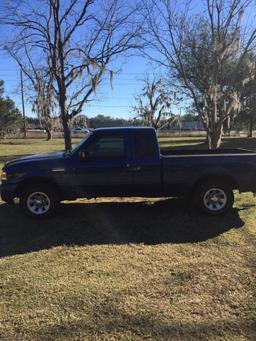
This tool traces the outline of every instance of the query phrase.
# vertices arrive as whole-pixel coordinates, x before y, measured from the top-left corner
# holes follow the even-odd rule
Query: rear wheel
[[[207,182],[200,184],[196,190],[195,199],[195,204],[203,211],[211,215],[217,215],[225,213],[232,208],[234,201],[234,196],[233,191],[230,185],[226,184],[222,181],[215,181],[213,182]]]
[[[51,216],[55,213],[58,202],[58,198],[56,190],[47,185],[38,184],[34,184],[29,186],[23,190],[20,196],[20,203],[21,207],[26,214],[30,216],[38,219],[42,219]]]

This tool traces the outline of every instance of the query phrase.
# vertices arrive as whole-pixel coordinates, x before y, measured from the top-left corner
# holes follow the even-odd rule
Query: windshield
[[[81,149],[80,148],[84,143],[92,134],[92,132],[89,132],[84,139],[81,140],[76,147],[72,150],[71,154],[74,154],[77,150]]]

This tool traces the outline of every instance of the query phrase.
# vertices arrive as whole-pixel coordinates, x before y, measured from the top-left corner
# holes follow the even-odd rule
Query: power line
[[[128,87],[140,85],[141,87],[141,83],[137,82],[138,83],[113,83],[113,90],[116,90],[115,87]],[[14,81],[6,81],[6,83],[18,83],[18,79],[17,81],[12,80]],[[0,78],[1,80],[1,76]]]
[[[143,82],[143,80],[142,79],[130,78],[125,78],[119,79],[121,78],[114,78],[113,82],[114,84],[117,81],[122,81],[120,82],[126,81],[139,82]],[[3,77],[4,79],[4,81],[11,81],[9,82],[16,81],[19,77],[19,75],[15,76],[17,77],[9,78],[4,78],[6,77],[0,74],[0,78]],[[109,83],[109,78],[105,78],[105,77],[100,80],[104,81],[108,81]],[[25,80],[25,81],[29,79],[27,78],[23,79]],[[116,81],[114,80],[116,79]]]
[[[92,105],[88,104],[87,107],[95,107],[110,108],[131,108],[132,106],[133,105],[128,106],[130,105],[119,105],[121,106],[117,105]]]
[[[134,81],[141,82],[145,81],[143,79],[131,78],[124,78],[120,76],[118,76],[113,79],[113,82],[115,82],[115,80],[124,81]],[[10,77],[10,75],[2,75],[0,72],[0,78],[4,78],[5,82],[6,81],[15,81],[18,77],[19,79],[19,75],[18,74],[14,77],[11,76],[12,78],[8,78]],[[102,81],[109,81],[109,78],[103,77],[105,78],[101,78]],[[28,78],[25,78],[25,80],[28,80]],[[7,78],[4,77],[9,77]]]
[[[117,75],[117,76],[124,75],[131,75],[150,74],[154,75],[154,73],[152,72],[121,72],[123,73],[118,73],[114,74],[114,76]],[[7,68],[0,68],[0,71],[14,71],[18,73],[18,69],[10,68],[11,69]]]

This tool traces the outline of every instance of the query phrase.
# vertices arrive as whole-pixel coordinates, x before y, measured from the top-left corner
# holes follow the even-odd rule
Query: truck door
[[[82,190],[82,196],[124,196],[129,194],[133,181],[131,171],[130,173],[128,165],[129,154],[128,141],[129,137],[125,134],[119,133],[105,133],[103,134],[98,134],[88,142],[84,149],[85,155],[85,159],[83,160],[77,158],[76,166],[73,170],[74,175],[73,182],[76,186],[77,190]]]
[[[133,151],[132,160],[130,166],[130,170],[133,176],[134,187],[135,191],[134,195],[141,196],[151,196],[153,197],[161,195],[162,191],[161,183],[161,163],[159,150],[156,138],[152,131],[144,132],[142,130],[137,132],[135,131],[133,135],[132,141]]]

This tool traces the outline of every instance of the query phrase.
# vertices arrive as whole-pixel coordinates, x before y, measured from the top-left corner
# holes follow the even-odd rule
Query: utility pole
[[[22,69],[20,69],[20,74],[21,90],[22,102],[22,106],[23,122],[23,126],[24,138],[26,138],[27,137],[26,132],[26,119],[25,112],[24,97],[23,80],[23,76]]]

